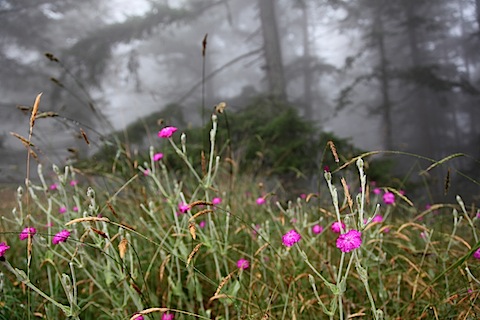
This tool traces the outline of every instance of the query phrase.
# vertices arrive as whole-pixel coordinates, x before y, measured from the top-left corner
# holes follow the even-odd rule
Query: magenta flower
[[[153,160],[156,161],[158,161],[162,159],[164,155],[162,154],[164,153],[155,153],[153,156]]]
[[[32,237],[36,234],[37,230],[35,228],[31,227],[26,227],[19,235],[19,239],[22,240],[24,240],[28,238],[30,234],[31,238]]]
[[[220,197],[216,197],[212,199],[212,203],[213,205],[217,205],[221,203],[222,201],[222,199]]]
[[[392,192],[388,192],[387,190],[383,196],[383,202],[387,205],[391,205],[395,203],[395,196]]]
[[[307,195],[305,193],[301,193],[300,196],[301,199],[306,199]]]
[[[190,211],[190,206],[187,204],[182,202],[182,203],[179,204],[178,207],[181,213],[184,213],[188,211],[189,209]]]
[[[199,224],[199,227],[203,229],[206,225],[206,222],[205,221],[201,221]]]
[[[144,319],[143,315],[140,315],[136,317],[135,320],[144,320]],[[138,313],[134,314],[137,315],[138,315]]]
[[[50,185],[49,189],[53,191],[58,189],[58,187],[56,183],[52,183],[54,184]]]
[[[237,267],[240,269],[245,269],[249,268],[249,261],[245,259],[242,258],[237,261]]]
[[[346,227],[344,223],[343,222],[341,223],[337,221],[332,224],[331,229],[334,233],[341,233],[341,231],[346,229]]]
[[[256,201],[257,205],[263,205],[265,202],[265,198],[261,197],[257,198]]]
[[[59,213],[62,214],[66,213],[67,212],[67,208],[64,206],[63,206],[59,208]]]
[[[162,316],[162,320],[174,320],[174,314],[164,313]]]
[[[75,186],[79,183],[78,182],[77,180],[73,180],[71,181],[70,182],[70,186]]]
[[[325,165],[323,168],[324,172],[330,172],[330,169],[328,165]]]
[[[361,232],[357,230],[351,230],[341,235],[340,234],[336,242],[336,246],[343,252],[349,252],[355,249],[359,248],[362,243],[361,234]]]
[[[11,246],[8,246],[5,242],[1,242],[0,245],[0,257],[3,257],[5,253],[10,247]]]
[[[381,193],[381,189],[379,188],[375,188],[371,191],[376,195],[379,195]]]
[[[178,130],[176,127],[168,126],[166,127],[165,127],[158,132],[158,137],[163,138],[169,138]]]
[[[379,222],[377,223],[383,222],[383,216],[379,215],[375,215],[373,219],[372,218],[372,222]]]
[[[145,169],[143,172],[144,176],[148,176],[150,174],[150,170],[149,169]]]
[[[52,240],[52,243],[56,245],[57,244],[61,242],[66,242],[66,241],[70,235],[70,231],[64,229],[55,235]]]
[[[474,258],[480,260],[480,248],[476,250],[473,255]]]
[[[319,234],[323,231],[323,227],[317,224],[312,227],[312,232],[315,234]]]
[[[299,241],[300,241],[301,237],[301,235],[294,230],[292,229],[284,235],[283,234],[282,240],[283,244],[288,247],[290,247],[292,246]]]
[[[79,210],[80,209],[76,206],[75,205],[72,209],[73,212],[78,212]]]

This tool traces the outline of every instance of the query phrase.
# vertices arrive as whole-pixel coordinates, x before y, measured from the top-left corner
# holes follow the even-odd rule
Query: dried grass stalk
[[[199,250],[200,248],[203,244],[204,243],[200,243],[196,245],[196,246],[189,255],[187,261],[186,265],[188,266],[195,255]]]
[[[236,270],[226,276],[221,282],[217,288],[217,289],[213,297],[209,299],[211,300],[215,297],[218,296],[221,290],[225,285],[231,278],[236,271]]]
[[[189,231],[192,238],[194,241],[196,238],[196,230],[195,223],[191,222],[189,224]]]
[[[126,238],[123,238],[120,242],[118,246],[120,258],[123,259],[124,259],[127,249],[128,242]]]
[[[106,222],[110,222],[110,220],[108,218],[104,217],[85,217],[83,218],[78,218],[70,221],[65,224],[66,226],[74,224],[81,222],[95,221]]]
[[[191,217],[190,216],[189,221],[193,221],[194,220],[200,216],[204,215],[208,213],[213,213],[214,211],[210,209],[206,209],[201,211],[200,211]]]
[[[335,162],[339,163],[339,157],[335,146],[333,142],[334,141],[329,140],[327,143],[334,157],[335,161]]]

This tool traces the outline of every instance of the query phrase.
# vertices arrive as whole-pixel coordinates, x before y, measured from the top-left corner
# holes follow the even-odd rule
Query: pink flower
[[[59,213],[62,214],[66,213],[67,212],[67,208],[64,206],[63,206],[59,208]]]
[[[168,126],[166,127],[165,127],[158,132],[158,137],[163,138],[169,138],[178,130],[176,127]]]
[[[140,315],[136,317],[135,320],[144,320],[144,319],[143,315]],[[138,315],[138,313],[135,313],[135,315]]]
[[[242,258],[237,261],[237,268],[242,269],[247,269],[249,266],[249,261],[245,259]]]
[[[379,188],[375,188],[371,191],[376,195],[379,195],[381,193],[381,189]]]
[[[383,222],[383,216],[379,215],[375,215],[373,219],[372,218],[372,222],[379,222],[377,223]]]
[[[261,197],[257,198],[256,201],[257,205],[263,205],[265,202],[265,198]]]
[[[480,248],[478,249],[474,252],[473,256],[475,259],[479,259],[480,261]]]
[[[70,186],[75,186],[79,183],[78,182],[77,180],[73,180],[71,181],[70,182]]]
[[[220,197],[216,197],[212,199],[212,203],[213,205],[217,205],[221,203],[222,201],[222,199]]]
[[[58,187],[56,183],[52,183],[54,184],[50,185],[49,189],[53,191],[58,189]]]
[[[179,204],[178,207],[181,213],[184,213],[188,211],[189,209],[190,211],[190,206],[187,204],[182,202],[182,203]]]
[[[306,199],[307,195],[305,193],[301,193],[300,196],[301,199]]]
[[[162,316],[162,320],[173,320],[174,318],[174,314],[164,313]]]
[[[143,172],[144,176],[148,176],[150,174],[150,170],[149,169],[145,169]]]
[[[153,161],[158,161],[162,159],[164,155],[162,154],[164,153],[155,153],[153,156]]]
[[[200,229],[201,228],[204,228],[206,226],[206,222],[205,221],[201,221],[199,224]]]
[[[35,228],[31,227],[26,227],[19,235],[19,239],[22,240],[24,240],[28,238],[30,234],[31,238],[32,237],[36,234],[37,230]]]
[[[340,234],[336,242],[336,246],[343,252],[349,252],[355,249],[359,248],[362,243],[361,234],[361,232],[357,230],[351,230],[341,235]]]
[[[55,235],[52,240],[52,243],[56,245],[57,244],[61,242],[66,242],[66,241],[70,235],[70,231],[64,229]]]
[[[0,257],[3,257],[5,253],[10,247],[11,246],[8,246],[5,242],[1,242],[0,245]]]
[[[387,190],[383,196],[383,202],[387,205],[391,205],[395,203],[395,196],[392,192],[388,192]]]
[[[340,233],[341,231],[346,229],[346,227],[344,223],[343,222],[341,223],[337,221],[332,224],[331,229],[334,233]]]
[[[312,232],[315,234],[319,234],[323,231],[323,227],[317,224],[312,227]]]
[[[283,234],[282,240],[283,244],[288,247],[290,247],[292,246],[299,241],[300,241],[301,237],[301,235],[296,232],[296,231],[292,229],[284,235]]]
[[[79,210],[80,209],[76,206],[75,205],[72,209],[73,212],[78,212]]]

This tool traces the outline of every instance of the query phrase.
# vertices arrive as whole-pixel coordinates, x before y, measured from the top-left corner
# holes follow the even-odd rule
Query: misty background
[[[361,150],[394,150],[411,153],[438,160],[455,153],[464,153],[470,156],[456,158],[429,173],[440,195],[446,176],[455,183],[455,192],[469,193],[475,200],[480,188],[470,180],[479,180],[480,96],[480,0],[190,0],[20,0],[0,0],[0,181],[4,183],[23,181],[26,163],[25,148],[10,132],[28,137],[28,109],[39,92],[43,92],[40,111],[55,113],[55,117],[38,119],[32,141],[41,152],[40,159],[46,166],[52,163],[61,164],[74,157],[86,158],[99,148],[103,137],[155,112],[169,108],[175,119],[182,119],[187,127],[202,125],[218,102],[225,101],[229,112],[238,112],[254,98],[263,95],[291,103],[303,118],[313,122],[317,129],[348,139]],[[397,171],[416,175],[432,163],[396,155]],[[80,126],[94,143],[87,145],[78,132]],[[202,103],[208,111],[202,120]],[[202,42],[207,34],[205,55]]]

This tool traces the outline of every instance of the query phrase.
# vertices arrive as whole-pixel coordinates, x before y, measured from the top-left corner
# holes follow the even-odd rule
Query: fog
[[[452,161],[452,167],[475,176],[478,172],[479,110],[479,29],[480,15],[476,15],[478,1],[410,0],[361,0],[357,1],[319,0],[163,0],[143,1],[1,0],[0,5],[0,84],[1,146],[0,172],[3,182],[22,181],[24,175],[25,149],[11,131],[27,137],[29,114],[18,110],[18,106],[31,106],[37,94],[43,92],[40,110],[55,112],[59,117],[37,120],[33,142],[43,155],[41,160],[45,165],[66,163],[71,156],[66,148],[78,147],[78,157],[89,157],[99,146],[86,146],[78,136],[79,126],[96,141],[115,130],[121,130],[140,118],[164,109],[168,104],[177,103],[189,127],[202,124],[202,102],[208,110],[221,101],[227,102],[229,112],[239,112],[256,95],[278,96],[297,108],[300,115],[314,122],[316,128],[349,140],[362,150],[394,150],[413,153],[438,160],[457,152],[468,154],[469,158]],[[203,57],[202,42],[207,34],[207,47]],[[55,59],[47,59],[44,53],[51,53]]]

